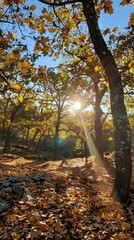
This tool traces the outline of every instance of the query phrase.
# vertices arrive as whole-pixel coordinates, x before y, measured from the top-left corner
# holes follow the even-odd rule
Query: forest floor
[[[130,205],[125,205],[114,201],[109,197],[113,187],[115,167],[114,166],[114,161],[111,155],[106,156],[103,162],[94,160],[96,158],[92,156],[87,159],[83,158],[68,159],[61,161],[44,161],[40,160],[33,154],[25,150],[16,148],[11,150],[10,154],[0,154],[0,177],[3,179],[9,176],[18,176],[22,181],[26,176],[44,180],[42,182],[31,181],[27,187],[28,190],[26,195],[21,198],[13,194],[6,193],[0,197],[6,201],[10,206],[7,210],[0,213],[0,239],[11,239],[15,240],[24,239],[30,239],[34,240],[38,239],[55,240],[73,240],[77,239],[82,240],[86,239],[91,240],[105,239],[106,240],[121,240],[125,239],[130,240],[134,240],[134,178],[132,179],[131,194],[131,198],[132,200]]]

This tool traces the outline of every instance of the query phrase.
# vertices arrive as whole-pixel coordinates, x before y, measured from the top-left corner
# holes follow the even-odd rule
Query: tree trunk
[[[5,142],[4,146],[3,153],[8,153],[10,149],[11,133],[11,128],[10,125],[7,129]]]
[[[54,145],[54,149],[53,160],[57,160],[58,158],[59,143],[58,141],[59,135],[60,120],[61,111],[58,109],[58,115],[56,124],[55,133]]]
[[[102,90],[99,90],[99,85],[98,87],[99,82],[94,75],[93,80],[95,92],[95,120],[94,124],[95,130],[95,139],[96,147],[98,151],[99,156],[100,156],[102,160],[103,158],[103,143],[102,126],[102,122],[101,117],[102,119],[102,113],[103,113],[100,106],[102,99],[107,89],[106,85]]]
[[[100,103],[98,106],[96,101],[95,108],[95,139],[96,147],[98,151],[100,157],[103,158],[103,143],[102,128],[101,118],[102,116],[102,111],[100,107]]]
[[[16,114],[18,111],[21,105],[20,103],[18,106],[14,106],[14,108],[11,114],[11,118],[9,127],[7,129],[6,137],[3,151],[4,153],[8,153],[10,149],[11,136],[12,128],[12,123],[14,122]]]
[[[115,61],[113,57],[104,40],[99,28],[98,23],[98,17],[95,11],[93,0],[82,0],[84,14],[86,19],[89,30],[90,36],[94,46],[96,52],[105,70],[106,75],[108,79],[110,90],[111,109],[112,113],[114,126],[115,130],[115,162],[116,166],[115,181],[114,187],[112,192],[112,196],[117,200],[121,202],[125,202],[128,200],[130,188],[131,178],[132,172],[131,149],[131,132],[130,127],[124,102],[124,98],[123,87],[121,81],[121,77],[116,65]]]

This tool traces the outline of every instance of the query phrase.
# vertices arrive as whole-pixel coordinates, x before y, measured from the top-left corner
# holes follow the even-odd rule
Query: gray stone
[[[22,197],[26,194],[25,185],[24,187],[23,182],[18,182],[20,183],[14,183],[12,187],[13,193],[17,195],[18,197]]]
[[[31,177],[27,176],[25,176],[24,179],[26,185],[30,185],[33,181]]]
[[[17,176],[12,175],[12,176],[7,177],[8,181],[12,182],[10,183],[17,182],[19,181],[19,177]]]
[[[4,187],[0,190],[0,194],[12,193],[12,188],[10,187]]]
[[[10,186],[10,182],[6,179],[4,179],[0,181],[0,187],[9,187]]]
[[[10,206],[4,199],[0,198],[0,213],[8,209]]]

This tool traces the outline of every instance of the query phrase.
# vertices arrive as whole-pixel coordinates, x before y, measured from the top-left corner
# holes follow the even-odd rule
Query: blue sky
[[[125,31],[125,27],[127,27],[127,24],[129,20],[130,13],[133,12],[133,6],[130,4],[123,6],[120,5],[121,0],[114,0],[113,3],[114,12],[112,15],[106,14],[102,11],[99,21],[99,25],[101,30],[103,30],[110,27],[111,31],[114,27],[118,27],[120,32],[121,32]],[[37,65],[44,65],[48,67],[55,67],[60,63],[62,63],[62,58],[58,59],[57,61],[53,61],[53,59],[46,56],[47,57],[42,57],[37,61]],[[40,13],[42,9],[45,5],[41,3],[37,0],[36,1],[28,0],[29,5],[36,4],[37,7],[36,12],[37,15],[40,14]],[[30,45],[32,45],[32,41],[31,43],[29,42]]]

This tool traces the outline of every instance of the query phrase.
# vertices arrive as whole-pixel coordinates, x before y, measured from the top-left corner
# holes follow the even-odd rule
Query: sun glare
[[[81,107],[81,103],[79,102],[75,102],[73,106],[74,110],[79,110]]]

